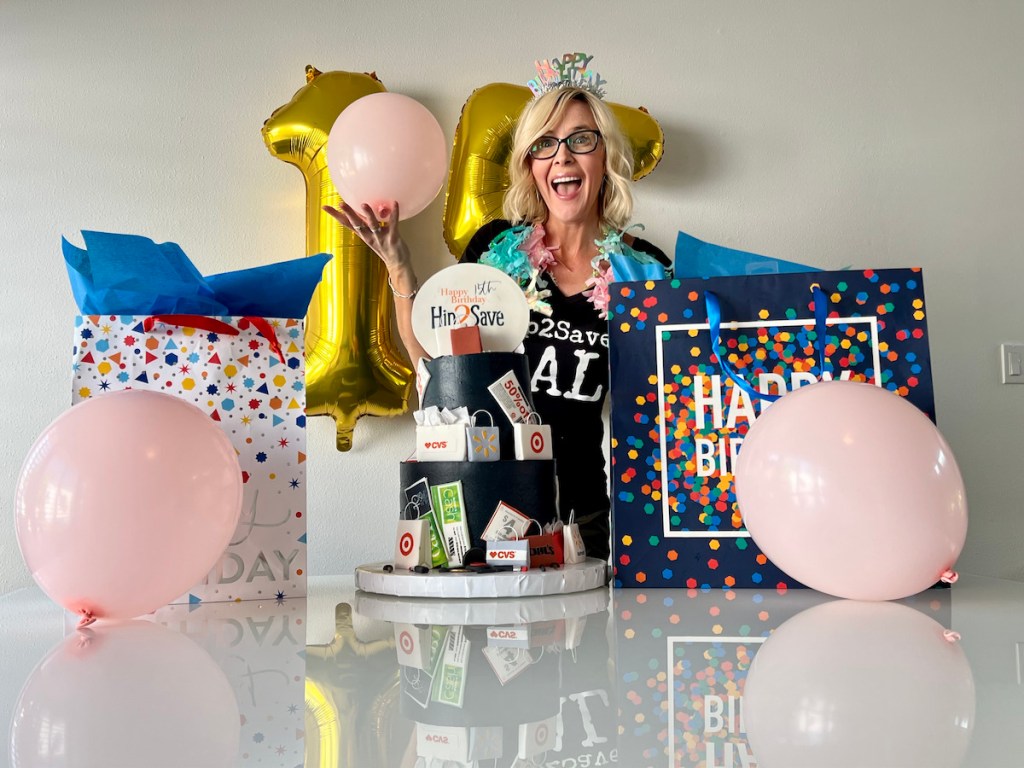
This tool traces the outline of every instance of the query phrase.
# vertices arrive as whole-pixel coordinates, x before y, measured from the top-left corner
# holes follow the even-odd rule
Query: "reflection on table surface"
[[[1024,764],[1024,694],[1020,654],[1024,641],[1024,585],[966,576],[952,590],[933,590],[903,602],[866,603],[838,600],[809,591],[598,590],[575,595],[476,601],[406,600],[354,592],[350,578],[313,580],[309,599],[168,607],[137,621],[95,625],[82,631],[34,589],[3,597],[0,628],[5,655],[0,715],[9,725],[10,763],[17,766],[282,766],[450,768],[495,766],[580,768],[605,765],[725,768],[1016,766]]]

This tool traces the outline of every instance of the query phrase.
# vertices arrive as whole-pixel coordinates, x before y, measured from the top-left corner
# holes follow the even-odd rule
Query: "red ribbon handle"
[[[239,336],[239,330],[225,322],[207,316],[182,314],[152,315],[143,320],[143,327],[146,332],[151,331],[156,323],[160,323],[200,329],[228,336]],[[244,331],[251,325],[267,340],[272,352],[277,355],[282,363],[286,363],[286,359],[277,337],[275,327],[263,317],[247,316],[239,318],[238,326]]]
[[[154,315],[144,318],[143,327],[146,332],[151,331],[157,322],[169,325],[196,328],[224,335],[235,336],[239,335],[239,331],[231,325],[207,316],[183,314]]]

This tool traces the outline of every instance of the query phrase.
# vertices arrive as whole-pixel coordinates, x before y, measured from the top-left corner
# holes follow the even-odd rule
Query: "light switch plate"
[[[1004,343],[1000,346],[1002,382],[1004,384],[1024,384],[1024,343]]]

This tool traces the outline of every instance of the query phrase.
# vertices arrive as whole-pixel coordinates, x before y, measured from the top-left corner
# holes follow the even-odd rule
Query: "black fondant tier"
[[[471,538],[471,546],[481,546],[480,536],[501,500],[543,525],[556,519],[556,495],[555,464],[553,460],[511,461],[490,462],[402,462],[400,472],[401,490],[425,477],[430,486],[461,480]],[[398,510],[402,510],[407,504],[403,489],[400,494]]]
[[[515,458],[511,423],[487,388],[510,371],[514,372],[527,402],[534,408],[530,387],[531,378],[528,359],[524,354],[505,352],[488,352],[476,354],[444,356],[425,362],[430,377],[422,395],[420,409],[431,406],[453,409],[465,405],[470,414],[482,409],[490,413],[499,431],[499,440],[502,458],[508,459]],[[486,419],[477,424],[488,425]]]

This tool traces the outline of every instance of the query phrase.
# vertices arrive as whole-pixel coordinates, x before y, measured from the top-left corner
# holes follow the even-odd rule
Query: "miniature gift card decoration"
[[[527,421],[532,411],[527,397],[514,372],[511,370],[491,384],[487,388],[498,404],[508,419],[510,423],[514,424]]]
[[[535,663],[535,659],[528,653],[519,648],[496,645],[491,645],[489,639],[489,644],[481,650],[502,686],[522,673]]]
[[[517,460],[543,460],[552,458],[551,430],[549,425],[542,424],[539,414],[532,412],[525,423],[517,423],[513,425],[513,441]],[[533,423],[534,419],[538,423]]]
[[[523,538],[532,520],[518,510],[500,500],[481,537],[486,541],[503,541]]]
[[[436,357],[448,350],[441,350],[438,330],[465,327],[476,327],[479,333],[481,349],[492,351],[513,351],[524,339],[528,330],[529,307],[522,290],[515,280],[496,268],[480,264],[470,263],[451,266],[436,273],[419,288],[413,305],[411,321],[415,337],[431,357]],[[441,335],[441,344],[453,342],[451,334]]]
[[[500,460],[499,433],[494,424],[493,418],[489,412],[481,409],[473,413],[470,426],[466,428],[468,458],[470,462],[491,462]],[[490,426],[477,426],[477,414],[485,414],[490,422]]]
[[[470,547],[470,536],[461,481],[457,480],[452,482],[431,486],[432,504],[441,526],[441,535],[446,555],[450,564],[462,565],[467,551]]]

